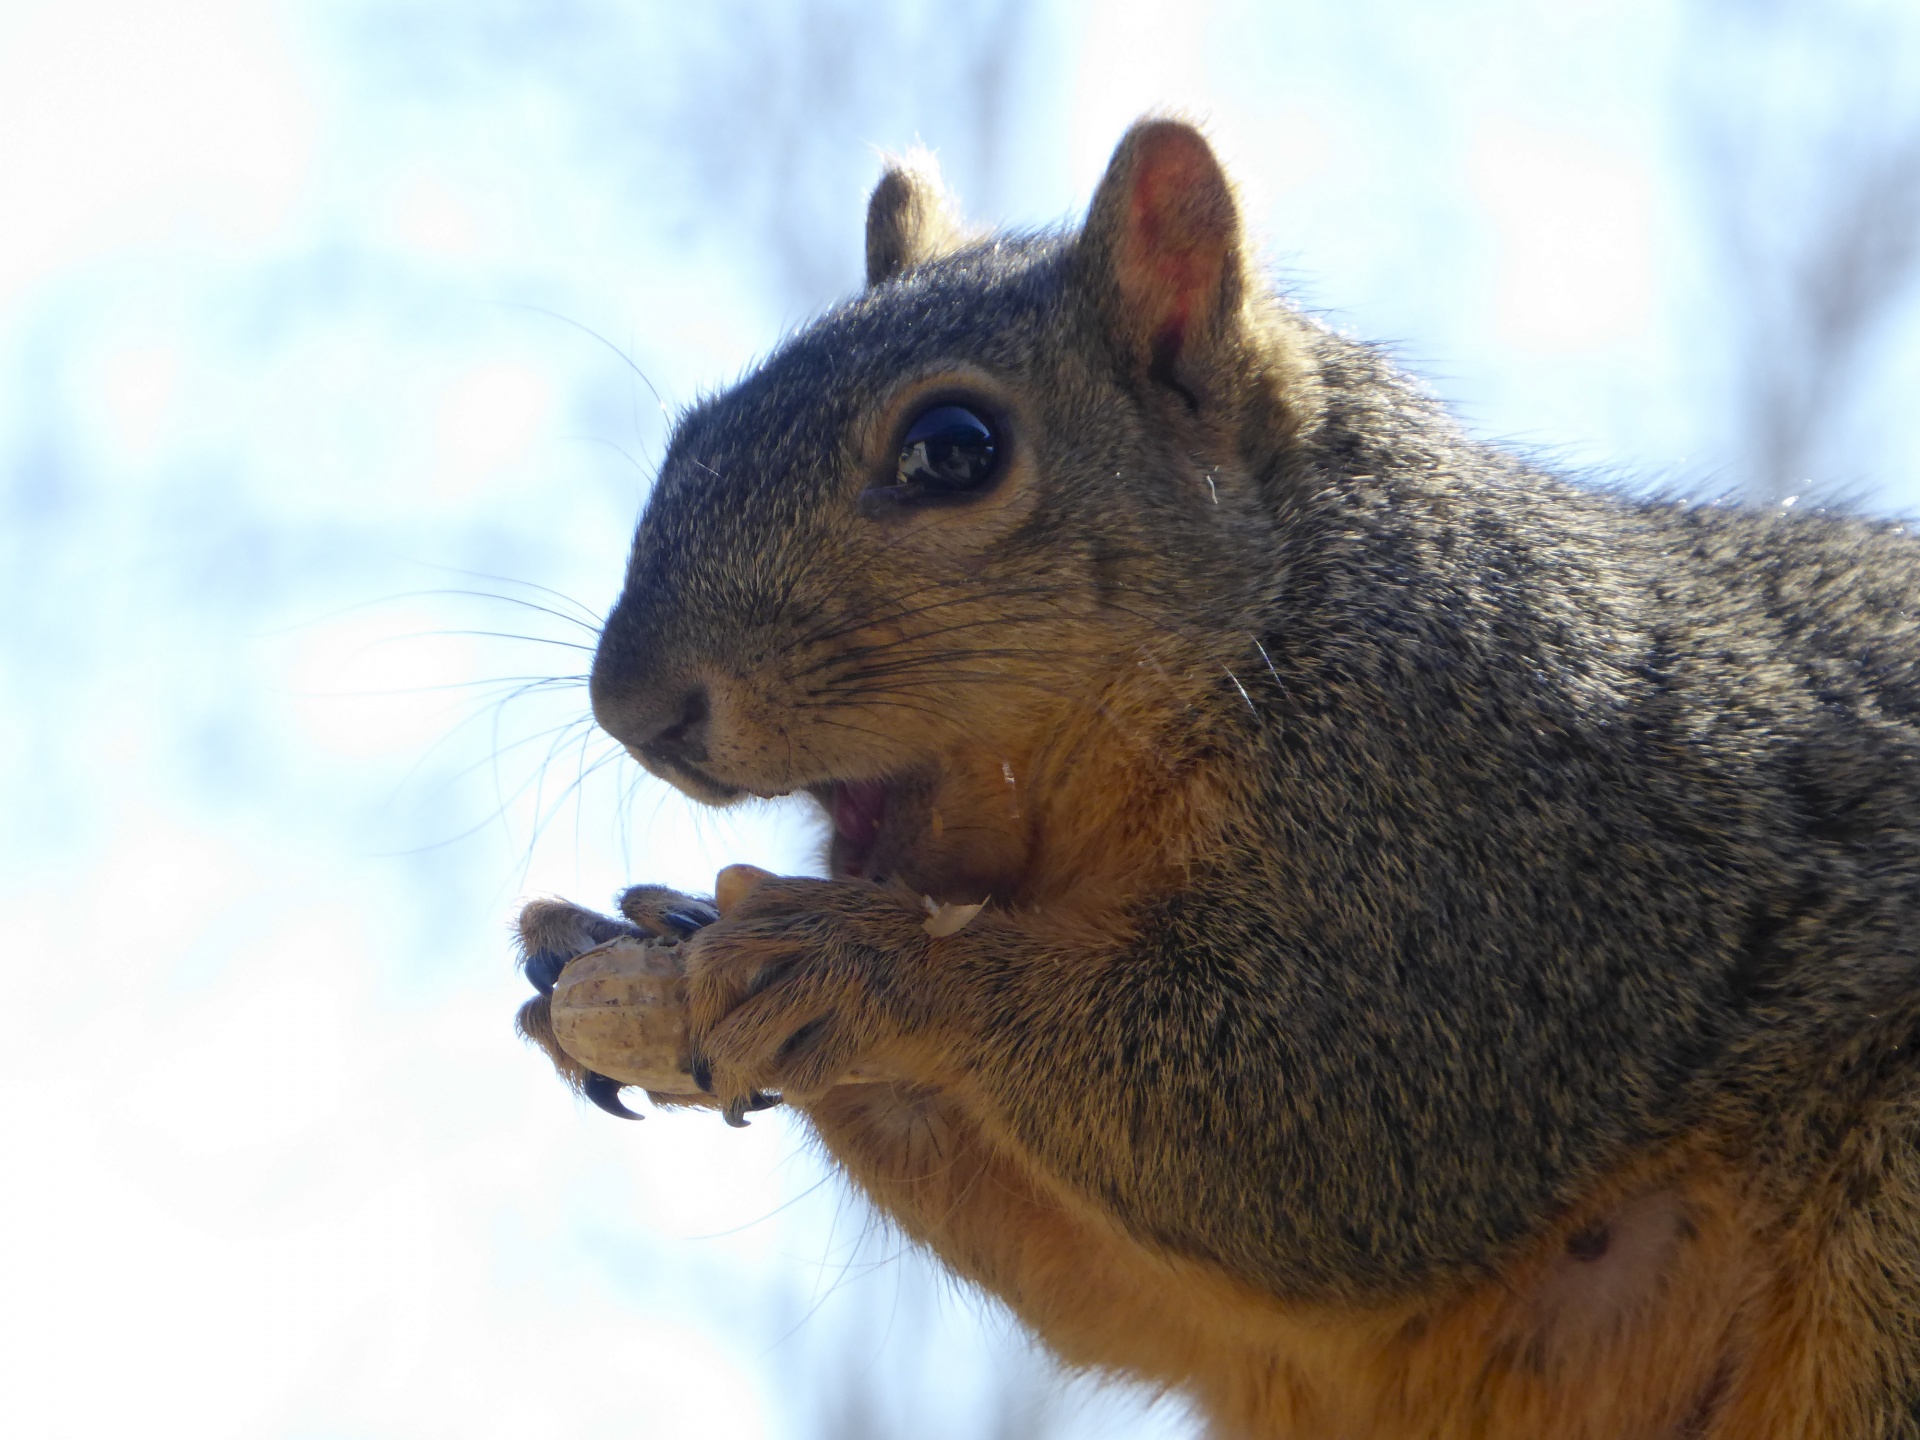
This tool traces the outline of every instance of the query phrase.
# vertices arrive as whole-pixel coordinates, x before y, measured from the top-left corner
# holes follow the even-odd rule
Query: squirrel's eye
[[[946,404],[929,408],[915,419],[902,441],[897,470],[897,485],[928,496],[961,494],[982,490],[996,477],[999,440],[991,424],[975,412],[961,405]]]

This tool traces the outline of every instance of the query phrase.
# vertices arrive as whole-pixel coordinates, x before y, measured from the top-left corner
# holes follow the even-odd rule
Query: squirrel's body
[[[1192,130],[1155,121],[1124,141],[1080,235],[967,244],[926,181],[891,172],[869,216],[870,288],[680,424],[594,667],[595,711],[643,762],[708,801],[808,788],[834,817],[833,880],[777,882],[691,942],[694,1044],[723,1102],[780,1089],[869,1196],[956,1271],[999,1295],[1066,1359],[1183,1389],[1226,1436],[1920,1436],[1920,545],[1894,526],[1809,514],[1635,500],[1577,487],[1473,440],[1378,355],[1267,299],[1246,275],[1230,190]],[[919,898],[994,902],[960,934],[929,940]],[[836,1085],[854,1064],[891,1084]]]

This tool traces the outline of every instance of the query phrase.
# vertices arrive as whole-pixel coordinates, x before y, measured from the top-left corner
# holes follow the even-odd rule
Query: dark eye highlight
[[[940,404],[925,410],[914,421],[903,437],[897,463],[896,485],[908,496],[931,498],[966,495],[984,490],[997,478],[1001,443],[993,425],[972,409],[956,404]]]

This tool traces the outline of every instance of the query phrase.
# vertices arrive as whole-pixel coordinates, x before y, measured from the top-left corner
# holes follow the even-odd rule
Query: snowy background
[[[875,148],[930,143],[975,215],[1030,227],[1077,214],[1125,123],[1155,104],[1205,114],[1243,181],[1264,254],[1297,295],[1349,330],[1390,342],[1480,430],[1598,473],[1779,501],[1829,487],[1879,510],[1920,507],[1920,16],[1906,3],[1672,0],[969,3],[223,0],[0,0],[0,863],[16,1014],[0,1056],[0,1390],[17,1436],[376,1437],[1186,1436],[1179,1407],[1053,1377],[1006,1322],[877,1231],[775,1111],[739,1134],[700,1114],[621,1125],[578,1103],[515,1037],[508,923],[520,896],[555,891],[593,905],[640,878],[704,889],[722,862],[802,869],[812,842],[788,810],[698,815],[590,731],[580,678],[673,409],[737,374],[793,324],[854,286]]]

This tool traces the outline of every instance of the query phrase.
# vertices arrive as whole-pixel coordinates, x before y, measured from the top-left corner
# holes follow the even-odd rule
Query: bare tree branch
[[[1698,98],[1693,122],[1715,228],[1725,256],[1740,345],[1734,366],[1736,443],[1745,482],[1757,498],[1777,502],[1824,483],[1857,484],[1867,468],[1854,452],[1853,404],[1866,381],[1875,346],[1920,276],[1920,100],[1903,80],[1898,39],[1884,15],[1793,0],[1702,0],[1695,46],[1712,81]]]

